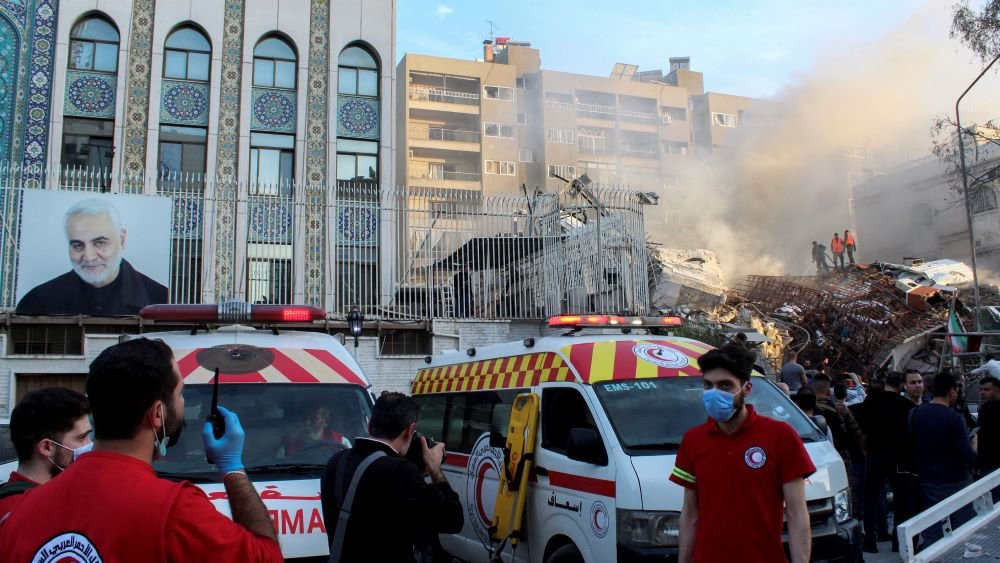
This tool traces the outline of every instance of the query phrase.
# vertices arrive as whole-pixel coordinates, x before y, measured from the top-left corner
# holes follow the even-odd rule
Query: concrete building
[[[484,43],[483,60],[475,61],[407,54],[398,65],[398,137],[400,146],[397,176],[409,185],[490,192],[507,191],[526,185],[529,189],[558,190],[566,184],[557,177],[570,179],[586,174],[593,182],[606,185],[623,185],[659,193],[671,184],[677,170],[692,154],[695,143],[702,146],[701,152],[711,152],[731,142],[726,131],[738,127],[740,115],[754,104],[753,99],[705,92],[702,74],[691,70],[688,58],[672,58],[669,72],[655,71],[637,72],[635,65],[617,64],[608,78],[541,69],[541,53],[528,43],[499,38]]]

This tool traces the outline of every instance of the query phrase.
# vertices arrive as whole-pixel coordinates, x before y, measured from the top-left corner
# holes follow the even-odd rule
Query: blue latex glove
[[[209,458],[213,460],[220,474],[224,475],[230,472],[243,469],[242,452],[245,438],[245,434],[238,417],[235,413],[219,405],[218,409],[225,422],[225,432],[221,438],[215,439],[211,422],[206,421],[203,427],[202,433],[204,445]]]

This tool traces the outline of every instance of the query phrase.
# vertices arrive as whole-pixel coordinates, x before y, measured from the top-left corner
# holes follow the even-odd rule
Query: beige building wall
[[[744,113],[761,101],[756,99],[732,95],[710,92],[700,95],[696,95],[692,97],[694,143],[702,153],[709,153],[731,146],[734,141],[737,131],[743,124]]]

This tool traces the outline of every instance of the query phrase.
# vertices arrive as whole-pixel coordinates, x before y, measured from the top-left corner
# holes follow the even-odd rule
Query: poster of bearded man
[[[16,313],[27,315],[57,315],[61,314],[103,316],[134,315],[145,305],[168,302],[171,199],[163,197],[101,194],[26,189],[23,193],[22,220],[17,264]]]

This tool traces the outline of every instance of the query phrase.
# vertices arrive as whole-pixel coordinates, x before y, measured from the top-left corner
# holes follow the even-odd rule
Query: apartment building
[[[702,73],[691,71],[688,58],[673,58],[666,76],[660,70],[639,72],[635,65],[617,64],[607,78],[541,69],[541,53],[528,43],[500,39],[484,42],[483,60],[477,61],[407,54],[398,65],[397,132],[400,147],[396,177],[409,186],[469,190],[496,193],[522,188],[556,191],[566,184],[564,180],[587,175],[594,183],[658,192],[669,187],[692,153],[693,144],[703,139],[704,150],[710,151],[732,142],[725,130],[739,127],[738,117],[754,103],[754,99],[704,92]]]

